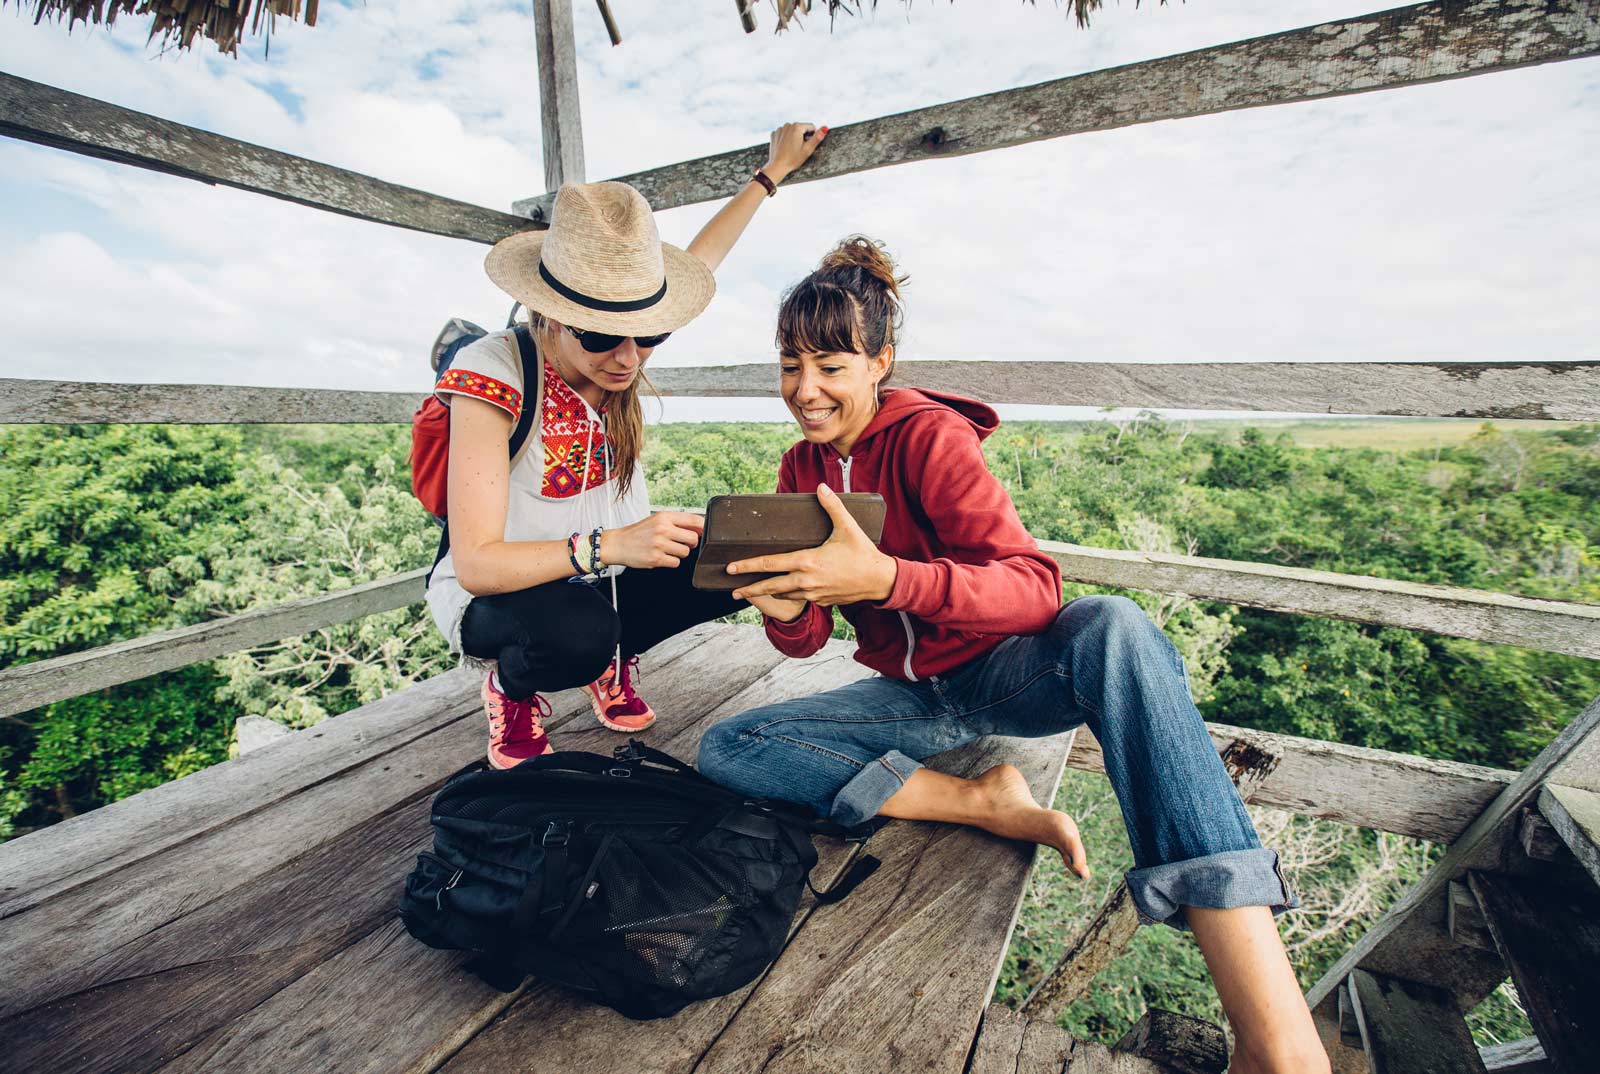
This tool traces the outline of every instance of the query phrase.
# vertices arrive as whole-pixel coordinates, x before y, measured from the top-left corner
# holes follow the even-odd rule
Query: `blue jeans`
[[[741,793],[796,802],[847,826],[874,817],[927,757],[989,734],[1043,738],[1085,724],[1096,734],[1125,820],[1136,866],[1126,878],[1142,922],[1186,927],[1180,907],[1270,906],[1276,914],[1299,904],[1286,884],[1275,851],[1264,849],[1190,697],[1182,660],[1168,638],[1127,598],[1094,596],[1071,601],[1044,634],[1008,638],[996,648],[945,675],[913,683],[877,676],[830,691],[751,710],[713,725],[702,740],[697,767],[708,777]]]

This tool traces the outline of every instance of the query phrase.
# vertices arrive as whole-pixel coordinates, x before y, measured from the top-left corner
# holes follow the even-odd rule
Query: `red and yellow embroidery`
[[[606,484],[606,452],[611,449],[602,425],[590,417],[586,404],[547,364],[545,371],[545,394],[542,412],[541,434],[544,451],[544,475],[541,494],[547,498],[569,498]]]
[[[464,394],[479,398],[498,406],[510,413],[515,422],[520,416],[523,395],[517,390],[488,376],[464,370],[451,368],[437,381],[436,390]]]

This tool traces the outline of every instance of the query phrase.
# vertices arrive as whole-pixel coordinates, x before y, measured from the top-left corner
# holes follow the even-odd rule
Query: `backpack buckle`
[[[632,770],[624,767],[615,767],[607,770],[606,775],[617,778],[631,778]]]
[[[541,845],[545,847],[565,847],[570,839],[573,822],[569,821],[551,821],[541,841]]]
[[[643,760],[644,756],[637,740],[629,739],[628,743],[614,747],[612,753],[613,759],[622,762],[638,762]]]

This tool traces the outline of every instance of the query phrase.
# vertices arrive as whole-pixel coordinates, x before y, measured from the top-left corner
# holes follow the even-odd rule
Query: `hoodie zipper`
[[[915,637],[910,620],[904,611],[897,611],[906,636],[907,651],[903,661],[903,670],[907,680],[911,682],[919,681],[913,670],[913,660],[915,649]],[[851,492],[850,473],[853,459],[847,456],[841,459],[842,484],[842,492]]]

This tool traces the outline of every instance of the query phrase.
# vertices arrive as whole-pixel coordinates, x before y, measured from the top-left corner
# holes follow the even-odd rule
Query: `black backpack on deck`
[[[434,852],[420,855],[399,903],[402,920],[413,937],[432,947],[480,952],[468,968],[502,991],[515,989],[527,975],[568,986],[635,1019],[671,1015],[693,1001],[726,994],[754,980],[781,952],[816,854],[809,835],[820,832],[863,841],[876,823],[849,830],[811,818],[788,803],[746,800],[665,754],[632,740],[610,759],[587,752],[556,752],[499,772],[479,762],[450,777],[433,802]],[[877,859],[865,855],[819,902],[840,900],[878,866]]]

